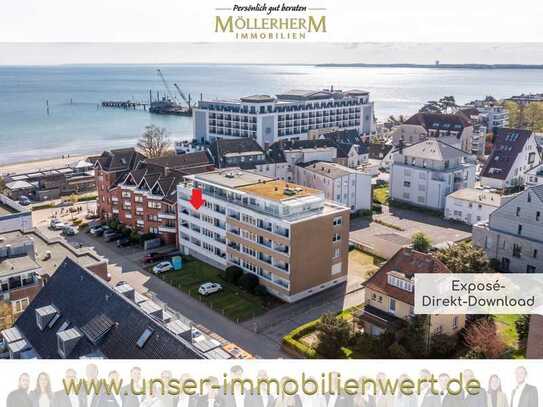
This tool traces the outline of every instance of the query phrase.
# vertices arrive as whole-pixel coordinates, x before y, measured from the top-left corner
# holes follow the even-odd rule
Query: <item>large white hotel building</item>
[[[255,139],[263,148],[267,148],[273,142],[286,139],[306,139],[310,130],[326,128],[357,129],[362,136],[374,132],[374,105],[370,101],[368,92],[357,90],[343,91],[339,90],[327,89],[318,91],[294,90],[273,97],[268,95],[258,95],[243,97],[238,100],[226,100],[200,101],[193,111],[193,128],[194,138],[198,143],[209,142],[215,138],[225,138],[248,137]]]
[[[178,198],[179,244],[183,254],[193,256],[221,269],[234,265],[240,267],[243,271],[255,274],[270,293],[288,302],[292,302],[346,281],[348,264],[349,228],[350,209],[326,200],[323,192],[238,169],[226,169],[186,176],[189,181],[178,185]],[[205,204],[196,211],[189,201],[194,187],[202,189]]]

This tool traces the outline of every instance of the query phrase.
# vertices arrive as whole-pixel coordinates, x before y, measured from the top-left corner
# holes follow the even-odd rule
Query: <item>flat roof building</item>
[[[239,266],[244,272],[253,273],[270,293],[288,302],[293,302],[346,280],[349,225],[349,208],[325,200],[324,193],[318,190],[267,177],[238,169],[227,169],[188,176],[189,182],[178,185],[179,231],[179,240],[182,251],[223,269],[229,266]],[[196,210],[189,201],[193,188],[199,188],[206,203]]]

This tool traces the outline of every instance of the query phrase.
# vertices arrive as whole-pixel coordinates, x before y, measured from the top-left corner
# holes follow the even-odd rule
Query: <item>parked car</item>
[[[23,195],[19,199],[19,204],[23,205],[24,206],[30,205],[32,202],[29,198]]]
[[[104,232],[104,230],[102,226],[101,225],[97,225],[90,228],[90,233],[93,235],[97,236],[101,236]]]
[[[125,247],[130,246],[131,243],[129,238],[127,237],[121,237],[121,238],[117,240],[116,245],[117,243],[117,247]]]
[[[66,225],[60,220],[56,218],[55,218],[50,221],[49,228],[53,230],[62,230],[68,225]]]
[[[143,260],[145,264],[153,263],[162,260],[167,259],[170,257],[166,254],[155,252],[151,252],[145,255]]]
[[[154,266],[152,270],[154,274],[158,274],[171,271],[173,270],[173,267],[171,263],[167,261],[163,261]]]
[[[122,237],[122,235],[116,231],[112,230],[108,230],[103,233],[103,235],[104,241],[108,242],[115,241]]]
[[[85,218],[88,220],[96,219],[100,217],[99,216],[97,213],[89,212],[85,215]]]
[[[62,234],[65,236],[73,236],[77,233],[77,229],[71,226],[65,226],[62,231]]]
[[[211,282],[208,282],[201,285],[200,286],[198,290],[199,294],[206,296],[213,293],[218,292],[222,290],[222,286],[220,284]]]

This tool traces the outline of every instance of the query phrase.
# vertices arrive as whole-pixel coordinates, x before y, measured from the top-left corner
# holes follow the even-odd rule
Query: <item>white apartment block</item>
[[[541,163],[529,169],[526,173],[526,184],[528,187],[535,186],[543,184],[543,163]]]
[[[308,138],[308,134],[311,130],[327,128],[355,129],[361,134],[369,134],[374,132],[374,107],[366,91],[354,90],[344,91],[331,89],[314,91],[294,90],[276,96],[262,95],[249,96],[234,100],[200,101],[193,114],[193,135],[197,142],[209,142],[216,138],[250,137],[257,141],[265,149],[274,142],[280,140],[296,139],[303,140]]]
[[[296,166],[296,173],[295,182],[308,187],[323,191],[326,199],[340,204],[350,208],[352,212],[371,209],[372,201],[372,178],[370,174],[340,165],[336,163],[318,161]]]
[[[460,189],[474,187],[476,166],[472,161],[473,157],[463,151],[435,139],[429,139],[396,151],[393,156],[390,178],[390,195],[393,200],[401,201],[414,205],[439,210],[444,210],[447,195]]]
[[[488,220],[491,213],[501,205],[501,195],[485,190],[474,188],[464,188],[450,194],[446,197],[445,218],[462,222],[472,225],[479,222]]]
[[[188,182],[178,185],[179,244],[183,253],[196,257],[216,267],[223,269],[234,265],[246,272],[255,274],[270,293],[288,302],[293,302],[346,281],[348,265],[349,223],[349,209],[325,200],[323,192],[233,168],[187,176]],[[206,203],[196,211],[189,202],[193,188],[200,188]]]

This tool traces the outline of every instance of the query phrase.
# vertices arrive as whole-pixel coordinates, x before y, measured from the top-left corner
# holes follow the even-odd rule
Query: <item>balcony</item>
[[[289,254],[289,247],[285,245],[278,244],[276,243],[273,248],[276,251],[281,252],[279,253]]]
[[[177,233],[176,227],[174,226],[159,226],[159,232],[164,233]]]
[[[163,212],[158,214],[158,218],[161,219],[166,219],[175,220],[176,218],[176,214],[171,212]],[[188,215],[188,211],[185,210],[187,215]],[[184,212],[182,211],[181,211],[182,213]]]

